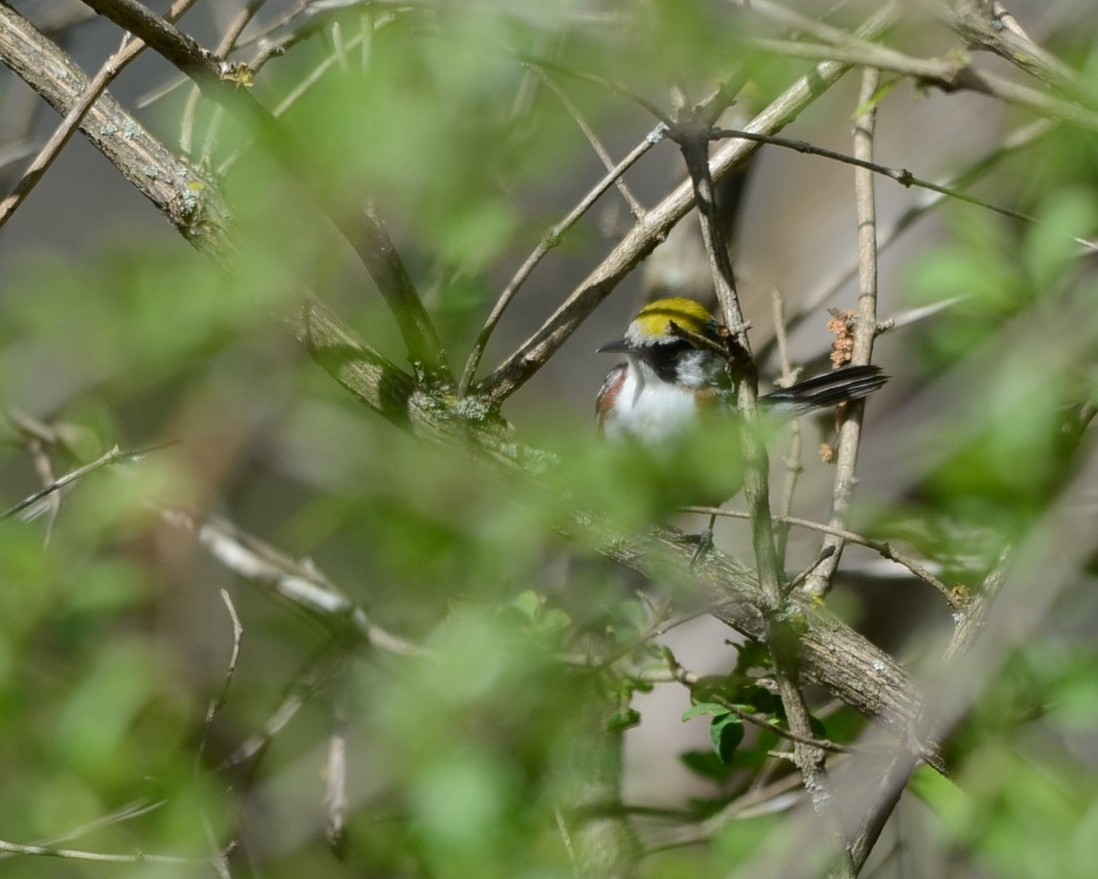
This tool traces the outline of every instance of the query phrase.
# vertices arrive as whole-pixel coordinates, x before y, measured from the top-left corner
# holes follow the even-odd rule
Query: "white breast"
[[[634,360],[630,362],[621,391],[617,397],[615,410],[604,422],[604,434],[611,440],[633,437],[649,444],[663,443],[680,435],[690,427],[698,413],[694,392],[659,380],[647,366]]]

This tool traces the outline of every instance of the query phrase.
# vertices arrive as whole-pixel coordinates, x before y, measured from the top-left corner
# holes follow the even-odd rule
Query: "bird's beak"
[[[595,350],[598,353],[629,353],[635,350],[635,347],[625,338],[604,344]]]

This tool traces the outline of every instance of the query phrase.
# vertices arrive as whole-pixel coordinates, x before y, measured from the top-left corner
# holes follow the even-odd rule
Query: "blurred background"
[[[179,26],[212,49],[244,9],[254,13],[229,57],[246,63],[285,40],[247,89],[304,145],[309,185],[285,173],[261,135],[193,92],[168,62],[146,50],[109,92],[171,150],[202,171],[230,205],[235,251],[228,271],[200,253],[80,134],[0,231],[0,403],[5,407],[0,487],[3,508],[115,446],[148,455],[106,466],[0,526],[0,840],[41,843],[81,830],[65,847],[178,855],[192,863],[109,866],[18,855],[0,863],[0,875],[209,875],[211,850],[237,839],[229,875],[570,876],[579,871],[557,825],[587,770],[575,752],[609,703],[625,744],[621,797],[636,821],[643,876],[791,875],[775,853],[800,831],[782,815],[796,799],[778,736],[750,736],[738,755],[716,768],[708,719],[681,720],[692,694],[678,683],[643,687],[637,677],[580,675],[556,659],[593,647],[658,664],[660,644],[696,675],[767,677],[736,648],[737,633],[703,614],[652,638],[666,584],[646,584],[561,536],[562,493],[575,492],[628,530],[667,518],[695,532],[705,520],[679,514],[656,487],[608,467],[593,421],[594,398],[614,358],[595,353],[654,295],[711,296],[691,215],[502,407],[520,442],[561,456],[553,497],[418,442],[361,405],[313,362],[295,336],[294,317],[309,292],[398,367],[409,368],[396,324],[354,251],[312,195],[350,215],[372,200],[439,329],[451,368],[458,374],[492,305],[531,251],[606,172],[575,118],[590,126],[615,162],[644,140],[657,122],[636,96],[669,113],[673,85],[698,102],[735,70],[746,79],[726,124],[740,127],[813,65],[756,41],[814,37],[733,2],[363,3],[197,1]],[[973,91],[945,92],[886,70],[876,102],[875,161],[1027,215],[1027,222],[950,198],[918,215],[880,254],[878,317],[898,324],[878,338],[874,358],[893,378],[868,404],[851,529],[905,547],[949,587],[975,594],[1005,547],[1034,563],[1032,578],[1001,598],[996,655],[953,667],[975,693],[954,742],[959,775],[947,782],[921,769],[867,874],[886,876],[1093,876],[1096,797],[1093,546],[1054,523],[1064,503],[1084,534],[1094,512],[1086,436],[1097,342],[1092,247],[1098,214],[1095,130]],[[737,275],[764,381],[778,378],[773,297],[779,291],[790,319],[789,358],[807,374],[828,368],[828,309],[856,308],[858,235],[851,166],[767,145],[722,191]],[[939,593],[871,550],[849,547],[827,607],[915,670],[939,658],[958,613]],[[484,378],[539,327],[635,224],[628,202],[611,188],[538,264],[493,333],[477,376]],[[427,662],[380,648],[349,649],[332,631],[212,556],[207,522],[249,550],[277,552],[322,576],[381,627],[434,656]],[[1080,88],[1068,96],[987,52],[971,54],[978,67],[1094,113],[1098,11],[1082,0],[1012,4],[1029,36],[1068,65]],[[91,76],[119,45],[120,29],[67,0],[10,3]],[[0,178],[8,192],[60,118],[10,71],[0,81]],[[849,155],[861,80],[856,69],[811,103],[783,134]],[[954,58],[965,49],[938,3],[914,3],[882,40],[911,58]],[[826,522],[834,473],[816,451],[835,434],[831,416],[806,424],[793,515]],[[624,176],[638,203],[650,209],[686,178],[679,150],[665,139]],[[878,177],[876,203],[881,238],[931,201],[932,193]],[[852,742],[865,724],[817,691],[812,700],[830,739]],[[799,12],[852,32],[878,4],[842,3]],[[785,567],[799,573],[818,553],[819,534],[793,529]],[[346,750],[344,823],[331,837],[335,740]],[[747,523],[720,522],[716,546],[749,560]],[[244,629],[224,702],[211,724],[206,709],[226,685],[235,640],[224,588]],[[790,437],[782,433],[771,448],[774,497],[786,486]],[[688,464],[703,476],[724,463],[712,454]],[[675,593],[685,612],[701,612],[705,602]]]

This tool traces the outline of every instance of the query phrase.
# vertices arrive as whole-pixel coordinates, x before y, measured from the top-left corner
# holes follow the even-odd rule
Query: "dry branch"
[[[229,213],[217,189],[194,168],[174,155],[109,95],[103,95],[90,107],[80,124],[80,129],[141,193],[145,195],[196,248],[222,263],[227,261],[232,248]],[[68,114],[88,89],[89,79],[58,46],[7,5],[0,3],[0,60],[29,85],[53,108],[62,115]]]

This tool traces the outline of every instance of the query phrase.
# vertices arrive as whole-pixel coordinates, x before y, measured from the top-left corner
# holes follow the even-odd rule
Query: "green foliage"
[[[227,269],[142,225],[97,229],[82,252],[74,247],[9,261],[0,298],[0,405],[12,407],[0,453],[3,507],[114,447],[155,451],[90,473],[25,519],[0,521],[0,840],[52,839],[137,803],[150,808],[63,843],[88,850],[179,854],[200,864],[119,867],[131,875],[209,875],[210,837],[255,845],[230,861],[231,875],[568,878],[584,824],[639,819],[645,877],[724,876],[768,853],[804,846],[784,814],[749,818],[735,807],[792,769],[769,752],[790,747],[768,644],[742,643],[722,673],[691,678],[690,707],[673,723],[687,695],[668,651],[678,614],[708,608],[694,578],[643,583],[597,557],[596,548],[674,518],[679,507],[736,499],[745,476],[739,424],[719,415],[662,450],[598,442],[588,414],[599,376],[573,396],[574,374],[563,370],[522,389],[520,428],[505,440],[527,449],[524,474],[506,472],[458,445],[431,447],[376,417],[311,361],[290,324],[307,294],[320,299],[402,370],[409,365],[397,325],[342,232],[369,200],[375,203],[458,371],[488,310],[516,267],[602,173],[574,119],[533,67],[562,89],[617,159],[656,125],[630,93],[670,113],[670,87],[696,102],[720,82],[750,80],[736,100],[741,109],[783,91],[809,62],[757,47],[755,34],[775,35],[746,8],[700,1],[605,4],[364,4],[306,32],[259,74],[251,93],[270,108],[310,81],[280,117],[287,139],[258,133],[200,100],[192,143],[232,211]],[[959,298],[935,317],[895,331],[893,387],[914,403],[887,413],[885,464],[865,482],[895,481],[864,530],[908,543],[973,593],[1005,542],[1041,537],[1042,518],[1077,474],[1098,349],[1097,287],[1077,244],[1098,228],[1094,138],[1063,125],[992,175],[992,195],[1035,216],[1024,223],[969,206],[951,208],[944,242],[910,260],[902,292],[913,305]],[[1098,815],[1092,751],[1098,712],[1094,649],[1062,632],[1094,617],[1088,572],[1078,572],[1079,586],[981,696],[952,744],[962,766],[954,783],[922,770],[913,785],[938,818],[941,845],[1001,877],[1093,876]],[[625,212],[611,206],[565,234],[501,325],[478,376],[547,315],[618,238]],[[657,771],[629,749],[663,718],[678,728],[658,744],[676,771],[653,806],[617,794]],[[340,862],[323,834],[340,746],[347,755],[348,805]],[[627,178],[650,208],[683,173],[667,143],[653,153],[672,161]],[[311,613],[273,595],[286,573],[349,612]],[[851,742],[867,722],[847,711],[812,719],[814,735]],[[799,123],[850,118],[851,92],[807,110]],[[910,96],[894,81],[868,102],[885,117]],[[20,858],[18,876],[57,876],[57,861]],[[784,425],[763,426],[776,466],[785,449]],[[753,338],[765,342],[766,308],[749,297]],[[244,632],[238,646],[219,590],[230,595]],[[103,865],[65,862],[65,875],[105,876]],[[236,542],[212,540],[222,518],[243,530]],[[1096,57],[1090,44],[1075,50],[1092,83]],[[766,205],[782,222],[809,204],[792,204]],[[807,625],[802,614],[787,627],[791,647]],[[175,137],[181,103],[161,112]],[[748,529],[728,526],[750,560]],[[898,49],[921,34],[895,34]]]

